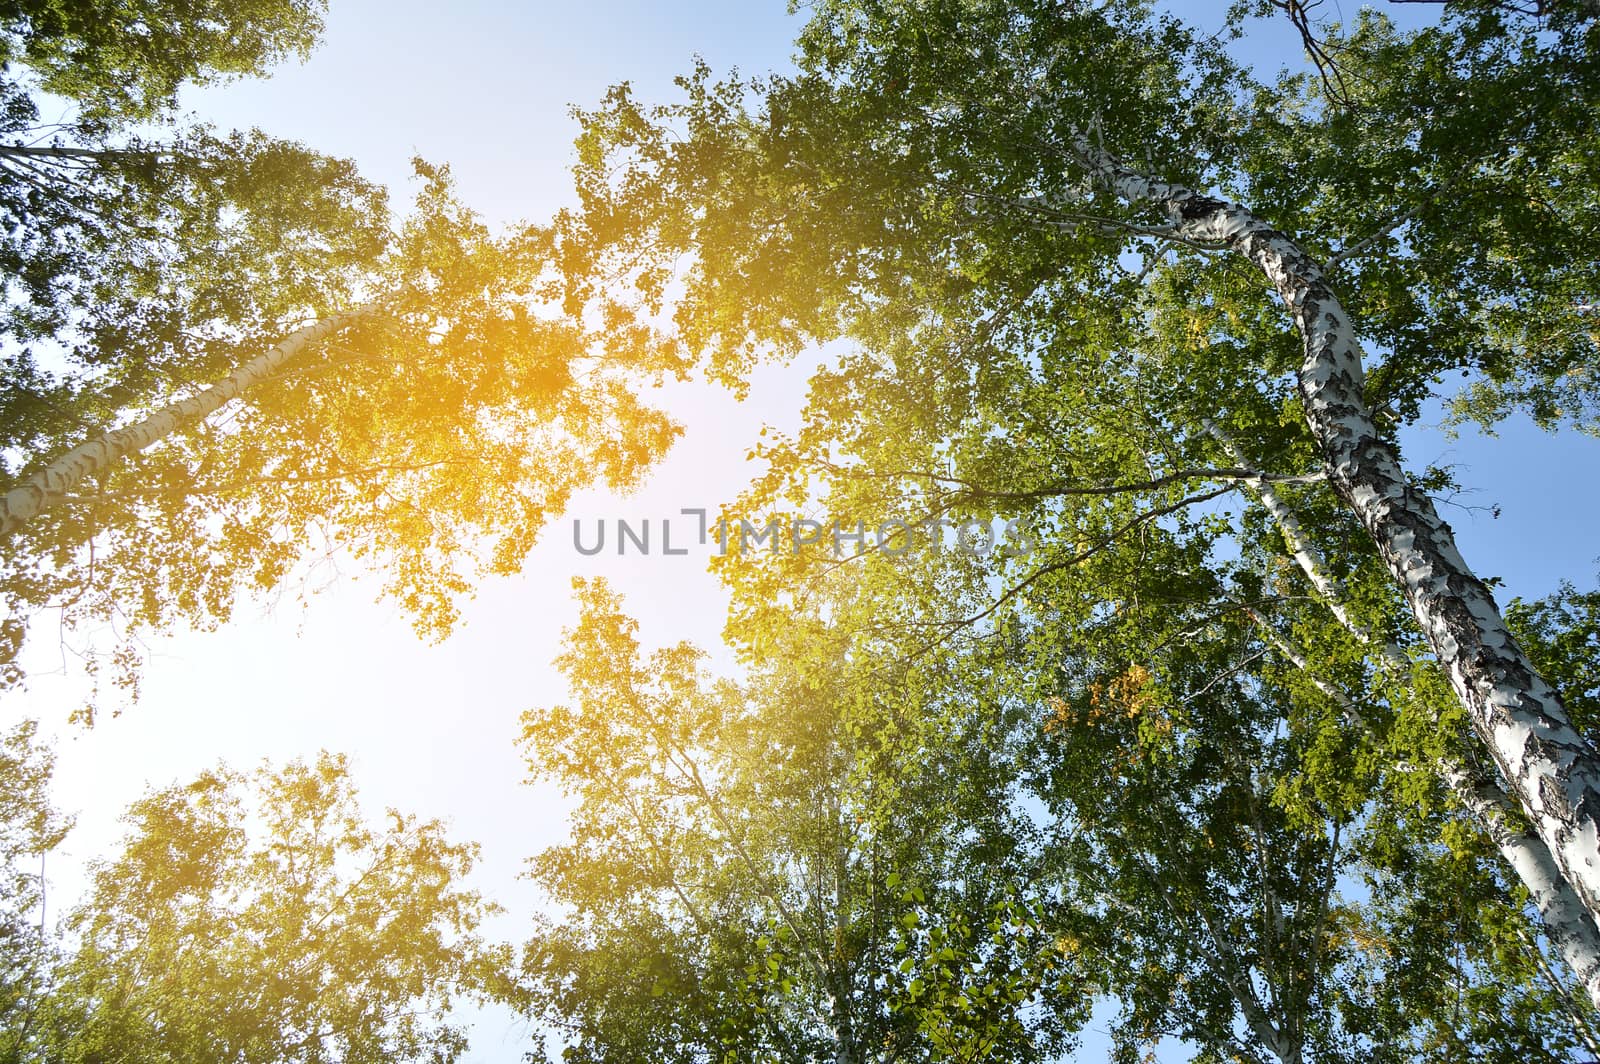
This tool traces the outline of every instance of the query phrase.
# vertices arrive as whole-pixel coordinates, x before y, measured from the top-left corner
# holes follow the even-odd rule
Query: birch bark
[[[1446,757],[1434,766],[1459,802],[1483,827],[1508,865],[1527,888],[1549,936],[1593,1003],[1600,1008],[1600,928],[1585,910],[1575,891],[1562,877],[1548,848],[1537,834],[1528,830],[1505,789],[1466,761]],[[1252,479],[1245,482],[1272,515],[1297,563],[1338,622],[1364,643],[1376,649],[1391,672],[1410,667],[1405,654],[1393,644],[1378,638],[1349,613],[1343,588],[1319,550],[1311,542],[1293,509],[1287,505],[1269,480]],[[1347,721],[1362,731],[1372,730],[1363,712],[1345,692],[1315,675],[1306,654],[1251,611],[1270,642],[1325,695],[1338,704]],[[1204,427],[1237,463],[1245,465],[1245,456],[1224,430],[1209,421]]]
[[[1354,326],[1321,267],[1290,238],[1240,206],[1138,173],[1080,133],[1073,140],[1073,153],[1093,178],[1130,204],[1158,206],[1169,216],[1175,236],[1224,246],[1246,257],[1271,283],[1292,316],[1305,348],[1298,381],[1305,416],[1335,491],[1366,528],[1391,575],[1401,587],[1425,637],[1482,740],[1567,881],[1591,917],[1600,914],[1600,758],[1574,729],[1563,704],[1512,637],[1485,585],[1470,570],[1428,496],[1408,481],[1393,447],[1378,432],[1362,395],[1362,355]]]
[[[61,502],[84,478],[104,472],[123,458],[142,451],[176,431],[205,418],[261,382],[271,377],[308,347],[378,311],[374,303],[323,319],[293,332],[268,351],[248,361],[226,377],[189,398],[168,404],[140,421],[79,444],[0,497],[0,536],[13,531],[41,512]]]
[[[1462,760],[1443,758],[1434,766],[1459,802],[1479,822],[1513,872],[1527,888],[1551,940],[1592,1001],[1600,1007],[1600,933],[1575,892],[1562,877],[1544,841],[1525,826],[1508,794],[1494,781]],[[1358,705],[1343,690],[1316,675],[1305,652],[1251,612],[1265,636],[1291,664],[1306,674],[1314,686],[1337,705],[1348,723],[1362,731],[1370,731],[1369,723]]]

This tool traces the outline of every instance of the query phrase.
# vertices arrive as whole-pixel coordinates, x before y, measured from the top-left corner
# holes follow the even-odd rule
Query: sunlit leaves
[[[531,766],[576,798],[571,842],[541,853],[532,874],[567,915],[542,926],[526,952],[530,1007],[575,1060],[621,1061],[647,1054],[670,1060],[891,1060],[909,1054],[965,1060],[975,1053],[1039,1061],[1069,1043],[1082,1000],[1065,955],[1054,949],[1041,895],[1020,896],[988,862],[998,851],[994,837],[972,837],[966,810],[1008,824],[1015,811],[994,805],[1007,783],[984,764],[982,747],[950,752],[945,770],[896,780],[873,771],[893,744],[892,709],[857,703],[845,661],[780,657],[741,684],[710,679],[697,650],[680,644],[645,655],[635,626],[605,586],[580,585],[583,616],[562,659],[577,702],[527,714],[525,740]]]
[[[389,811],[384,822],[370,823],[361,815],[345,759],[324,754],[314,761],[246,774],[219,768],[183,785],[153,791],[130,808],[122,853],[95,866],[90,894],[67,915],[68,947],[20,1019],[14,1060],[262,1061],[453,1060],[464,1047],[464,1036],[446,1015],[452,1000],[487,996],[496,985],[493,972],[506,961],[478,937],[478,924],[494,907],[460,884],[475,860],[475,847],[450,842],[441,824]]]
[[[585,117],[584,213],[562,227],[587,269],[677,270],[678,290],[650,282],[643,305],[670,311],[680,335],[736,380],[761,353],[789,354],[806,341],[845,341],[815,376],[802,430],[759,447],[768,469],[726,514],[843,524],[1001,517],[1025,524],[1033,549],[1023,553],[807,548],[718,559],[736,606],[729,633],[750,664],[847,659],[855,704],[871,707],[872,777],[890,789],[968,754],[1035,794],[1075,842],[1057,855],[1059,882],[1104,923],[1086,937],[1126,1013],[1117,1030],[1123,1060],[1168,1036],[1186,1037],[1213,1060],[1317,1050],[1334,1059],[1429,1050],[1451,1038],[1498,1054],[1571,1026],[1521,961],[1502,964],[1527,914],[1471,827],[1453,820],[1433,768],[1461,745],[1462,716],[1429,663],[1365,532],[1320,482],[1293,379],[1305,352],[1276,296],[1237,258],[1173,238],[1159,213],[1134,211],[1086,185],[1065,145],[1084,130],[1154,175],[1235,196],[1325,258],[1373,356],[1366,392],[1386,437],[1416,418],[1444,374],[1465,371],[1477,385],[1461,410],[1488,423],[1521,404],[1545,421],[1584,420],[1594,262],[1587,166],[1596,36],[1574,7],[1543,23],[1496,4],[1452,5],[1439,25],[1403,33],[1374,13],[1331,35],[1350,91],[1335,101],[1313,75],[1263,83],[1235,66],[1221,45],[1135,4],[839,3],[816,5],[790,76],[719,84],[703,66],[682,84],[682,102],[652,107],[621,91]],[[1251,469],[1297,480],[1279,485],[1341,586],[1347,627],[1308,582],[1250,480]],[[1401,993],[1389,887],[1422,929],[1459,947],[1457,960],[1423,950],[1430,979],[1455,981],[1448,996]],[[1431,909],[1435,883],[1396,871],[1454,863],[1489,929],[1481,936]],[[1005,833],[979,817],[971,827],[1003,852]],[[1019,736],[1034,745],[1024,773],[1010,760]],[[1384,938],[1390,954],[1350,945]],[[1228,30],[1249,28],[1240,4]]]
[[[307,54],[321,30],[325,0],[261,0],[189,3],[154,0],[128,3],[21,0],[7,5],[0,40],[0,61],[32,69],[47,92],[78,101],[89,119],[99,125],[151,119],[174,105],[179,88],[188,81],[206,82],[252,73],[284,59]]]

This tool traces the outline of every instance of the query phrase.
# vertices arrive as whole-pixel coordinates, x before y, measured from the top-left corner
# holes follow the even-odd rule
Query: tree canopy
[[[1026,667],[1004,688],[1046,712],[1063,665],[1088,645],[1107,657],[1099,690],[1153,676],[1149,716],[1234,677],[1284,685],[1294,695],[1250,699],[1287,746],[1262,748],[1248,730],[1197,742],[1206,791],[1169,777],[1147,798],[1128,801],[1149,848],[1206,822],[1212,802],[1258,815],[1229,855],[1273,853],[1264,834],[1279,815],[1293,842],[1268,868],[1307,861],[1298,890],[1368,863],[1372,910],[1417,948],[1440,931],[1404,928],[1436,874],[1465,874],[1463,840],[1484,829],[1506,863],[1474,895],[1548,931],[1545,947],[1570,961],[1565,978],[1595,999],[1593,857],[1588,819],[1597,763],[1591,723],[1578,702],[1570,711],[1456,549],[1429,496],[1450,486],[1450,474],[1400,465],[1400,431],[1459,373],[1466,390],[1450,396],[1455,417],[1491,426],[1512,411],[1589,428],[1594,362],[1594,185],[1589,130],[1597,82],[1595,12],[1569,3],[1535,11],[1483,2],[1449,6],[1436,24],[1407,32],[1367,10],[1351,26],[1324,28],[1338,70],[1262,80],[1232,56],[1228,36],[1282,5],[1236,5],[1224,34],[1204,35],[1144,4],[941,2],[818,4],[798,41],[797,72],[721,81],[702,65],[683,80],[681,103],[643,103],[622,85],[585,118],[578,177],[584,205],[562,224],[570,273],[629,278],[642,316],[668,311],[685,342],[735,385],[757,359],[793,357],[810,344],[843,339],[849,350],[815,376],[802,433],[763,449],[770,471],[729,511],[878,527],[878,539],[843,557],[825,546],[722,561],[736,599],[729,635],[751,661],[842,641],[892,673],[887,663],[984,660],[993,645],[1017,646]],[[1231,957],[1209,929],[1212,963],[1233,964],[1236,988],[1219,1000],[1144,1014],[1152,1032],[1191,1016],[1182,1037],[1291,1059],[1311,1050],[1298,1040],[1317,1029],[1317,1053],[1335,1053],[1340,1024],[1356,1054],[1435,1052],[1443,1044],[1516,1059],[1551,1033],[1423,1022],[1399,975],[1336,976],[1335,925],[1299,922],[1333,903],[1300,897],[1289,925],[1269,931],[1321,972],[1273,970],[1267,953]],[[1542,980],[1546,956],[1499,961],[1516,936],[1457,943],[1456,979]],[[945,521],[1000,519],[1026,527],[1035,550],[935,551]],[[1192,903],[1255,893],[1259,905],[1284,905],[1272,880],[1226,886],[1211,875],[1167,868],[1167,880],[1200,875]],[[1197,646],[1237,647],[1210,655],[1208,681],[1160,685]],[[818,604],[826,574],[847,571],[861,593],[847,605]],[[1566,1037],[1584,1039],[1589,1004],[1564,1005]],[[939,682],[969,690],[988,674],[970,666]],[[813,646],[786,637],[798,603]],[[1482,993],[1497,1009],[1519,993],[1504,984]],[[1248,769],[1232,786],[1224,766],[1236,756]]]
[[[567,915],[547,922],[527,949],[524,965],[528,1006],[568,1047],[567,1060],[777,1061],[1049,1060],[1067,1046],[1087,999],[1066,942],[1045,922],[1052,896],[1004,873],[1015,835],[1031,831],[1010,804],[1011,778],[966,760],[1001,756],[980,747],[950,751],[942,771],[904,782],[869,771],[886,751],[842,686],[840,670],[795,671],[781,661],[743,685],[707,676],[700,650],[682,643],[645,656],[616,596],[601,584],[580,586],[583,614],[561,657],[577,702],[527,713],[523,740],[534,771],[554,778],[578,800],[570,842],[541,853],[532,874]]]
[[[779,530],[758,550],[725,550],[712,564],[731,594],[729,676],[686,641],[653,650],[611,586],[586,580],[559,660],[573,697],[526,713],[522,741],[532,779],[557,783],[573,805],[567,836],[528,865],[548,903],[515,953],[479,937],[489,906],[463,883],[475,851],[400,813],[383,832],[358,817],[346,762],[330,755],[249,777],[223,767],[135,804],[123,854],[102,864],[58,940],[30,924],[39,882],[24,863],[63,834],[44,789],[50,760],[24,725],[0,749],[0,933],[24,959],[0,986],[14,1059],[452,1060],[464,1047],[447,1009],[462,994],[512,1003],[566,1061],[1052,1061],[1083,1050],[1098,1027],[1116,1064],[1177,1052],[1200,1062],[1568,1061],[1600,1057],[1600,597],[1569,584],[1544,600],[1501,603],[1461,553],[1436,501],[1458,474],[1406,464],[1408,432],[1429,417],[1475,432],[1524,416],[1546,431],[1600,432],[1599,9],[1589,0],[1460,0],[1407,28],[1379,4],[1339,25],[1300,0],[1237,0],[1211,33],[1147,0],[820,0],[807,6],[792,70],[751,78],[694,65],[664,102],[621,83],[578,117],[575,206],[545,223],[493,232],[455,192],[446,166],[418,160],[416,202],[400,212],[348,162],[259,133],[219,133],[176,117],[181,85],[252,73],[316,40],[317,4],[0,7],[0,275],[0,498],[1,680],[15,686],[26,622],[57,610],[69,632],[111,623],[117,683],[137,679],[133,632],[223,624],[245,595],[280,593],[325,559],[370,565],[426,637],[446,634],[477,580],[514,571],[580,488],[638,484],[678,431],[638,386],[695,370],[741,393],[759,366],[825,350],[796,432],[762,434],[757,476],[720,518]],[[1264,25],[1298,36],[1309,61],[1273,75],[1240,58]],[[40,124],[45,93],[72,101],[68,122]]]
[[[477,932],[493,906],[460,883],[475,860],[475,847],[450,842],[441,824],[390,810],[383,827],[363,819],[345,758],[325,755],[248,775],[221,767],[189,782],[152,791],[129,809],[123,851],[95,867],[89,894],[66,915],[67,945],[56,945],[36,926],[21,944],[41,953],[20,993],[7,988],[0,1058],[9,1061],[352,1061],[453,1059],[465,1045],[464,1033],[448,1019],[452,999],[493,994],[506,961]],[[6,762],[4,782],[42,800],[39,776]],[[37,900],[7,890],[7,904]]]
[[[243,8],[152,5],[101,12],[44,6],[10,15],[0,151],[0,209],[8,219],[0,263],[10,294],[0,311],[6,370],[0,397],[0,532],[6,543],[0,574],[8,616],[0,640],[0,680],[12,685],[24,678],[19,656],[28,618],[52,612],[114,684],[133,689],[139,673],[138,632],[222,624],[243,595],[281,593],[321,560],[354,558],[383,568],[385,588],[431,637],[455,624],[457,602],[483,574],[513,572],[573,490],[594,483],[630,487],[677,434],[671,418],[640,401],[635,388],[683,366],[675,348],[594,299],[564,315],[553,302],[548,233],[535,225],[494,233],[453,194],[447,167],[417,161],[419,192],[410,212],[391,213],[386,192],[362,180],[352,164],[258,132],[224,134],[180,124],[173,94],[183,82],[258,71],[281,53],[308,48],[318,24],[315,5],[272,3]],[[40,125],[38,92],[66,93],[76,107],[67,123]]]

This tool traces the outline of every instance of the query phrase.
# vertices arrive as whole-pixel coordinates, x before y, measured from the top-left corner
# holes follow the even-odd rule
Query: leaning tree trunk
[[[1074,144],[1079,161],[1093,177],[1130,203],[1160,206],[1172,221],[1174,235],[1224,245],[1249,259],[1269,280],[1292,315],[1305,347],[1298,382],[1306,419],[1334,489],[1368,531],[1390,573],[1402,589],[1428,643],[1513,792],[1591,917],[1600,914],[1600,758],[1575,730],[1558,695],[1539,674],[1507,628],[1489,591],[1466,564],[1430,498],[1407,479],[1395,450],[1378,431],[1364,400],[1361,352],[1354,327],[1321,266],[1289,238],[1243,207],[1135,172],[1081,134]]]
[[[128,455],[141,452],[172,433],[205,418],[261,382],[273,376],[309,346],[376,312],[374,303],[323,319],[292,333],[268,351],[247,362],[226,377],[189,398],[170,403],[140,421],[79,444],[0,497],[0,535],[10,533],[42,511],[62,502],[83,479],[103,472]]]
[[[1596,1007],[1600,1007],[1600,926],[1589,916],[1575,890],[1564,880],[1544,840],[1527,829],[1509,795],[1485,773],[1465,760],[1445,755],[1434,766],[1461,805],[1488,834],[1508,866],[1527,889],[1549,937]],[[1371,632],[1348,611],[1345,590],[1307,534],[1293,509],[1287,505],[1270,482],[1260,479],[1245,482],[1273,517],[1295,559],[1321,599],[1345,629],[1378,653],[1386,670],[1403,678],[1411,663],[1402,650]],[[1340,708],[1347,722],[1364,733],[1373,733],[1367,715],[1343,690],[1317,676],[1306,653],[1253,610],[1248,610],[1270,644]],[[1241,466],[1249,463],[1222,428],[1210,422],[1204,427]],[[1587,1035],[1580,1015],[1573,1022]]]
[[[1441,756],[1435,767],[1459,803],[1478,822],[1529,894],[1550,939],[1581,985],[1590,1001],[1600,1008],[1600,931],[1575,892],[1562,876],[1543,839],[1525,827],[1514,803],[1497,782],[1462,759]],[[1341,689],[1316,674],[1304,650],[1277,631],[1254,611],[1248,611],[1269,643],[1308,678],[1313,685],[1339,707],[1348,724],[1370,734],[1370,724],[1360,706]],[[1574,1025],[1584,1032],[1582,1016],[1573,1015]]]

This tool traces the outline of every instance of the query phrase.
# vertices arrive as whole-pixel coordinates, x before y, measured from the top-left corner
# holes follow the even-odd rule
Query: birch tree
[[[383,585],[430,638],[452,629],[459,600],[481,576],[515,571],[546,521],[580,485],[631,486],[677,432],[668,417],[640,402],[633,387],[681,367],[674,349],[593,299],[563,312],[553,304],[550,237],[536,226],[494,233],[453,196],[446,168],[418,162],[415,209],[401,215],[347,163],[256,133],[223,135],[180,125],[172,112],[179,85],[241,74],[310,46],[317,30],[316,6],[273,2],[215,11],[156,3],[103,12],[104,22],[43,7],[6,16],[8,105],[0,116],[0,208],[12,219],[0,256],[12,295],[0,310],[6,365],[0,393],[0,578],[7,614],[0,629],[0,682],[21,682],[21,645],[29,624],[51,614],[97,675],[135,692],[143,635],[182,624],[206,629],[225,622],[240,599],[316,586],[341,562],[383,567]],[[42,126],[35,97],[39,88],[75,95],[67,123]]]
[[[636,399],[629,383],[671,370],[675,356],[644,330],[609,330],[603,341],[577,324],[539,314],[536,292],[544,266],[537,234],[492,235],[452,198],[443,171],[432,174],[386,268],[395,283],[355,309],[315,320],[272,345],[246,345],[236,369],[206,387],[181,391],[140,418],[55,454],[41,454],[7,495],[9,592],[17,614],[59,607],[70,625],[112,617],[141,632],[181,622],[208,627],[225,621],[242,593],[277,590],[319,557],[369,558],[383,566],[384,590],[409,610],[422,634],[440,637],[455,623],[455,603],[480,573],[516,571],[545,521],[577,486],[598,480],[628,486],[676,434],[672,422]]]
[[[1506,839],[1457,808],[1434,766],[1443,751],[1459,751],[1461,716],[1440,681],[1385,683],[1322,605],[1294,592],[1298,570],[1260,510],[1245,511],[1255,535],[1221,575],[1199,564],[1224,523],[1217,514],[1113,541],[1057,497],[1036,511],[1036,528],[1051,516],[1071,526],[1078,542],[1033,553],[1027,606],[966,622],[993,602],[992,576],[953,549],[911,562],[879,551],[845,562],[814,546],[809,559],[739,560],[741,622],[760,661],[847,641],[853,672],[873,690],[857,704],[899,707],[868,714],[863,728],[891,751],[874,768],[889,780],[946,773],[952,747],[1011,781],[1039,832],[990,864],[989,875],[1014,876],[1066,902],[1053,909],[1090,983],[1109,999],[1117,1060],[1132,1060],[1172,1039],[1203,1060],[1407,1060],[1453,1054],[1499,1060],[1584,1059],[1596,1036],[1581,970],[1568,971],[1557,925],[1546,940],[1518,866],[1502,859]],[[774,585],[813,601],[819,586],[845,580],[861,602],[797,618],[795,602],[764,613]],[[837,473],[821,498],[826,512],[853,519],[852,492],[876,495],[883,482],[855,470]],[[912,431],[908,423],[877,423],[886,446],[899,449]],[[1518,846],[1537,845],[1511,813]],[[749,513],[762,499],[748,496],[736,509]]]
[[[1043,497],[1123,500],[1091,508],[1090,526],[1050,525],[1075,545],[1050,566],[993,560],[1002,593],[972,611],[991,626],[1022,610],[1043,578],[1173,514],[1220,498],[1252,478],[1302,477],[1333,499],[1340,563],[1372,597],[1366,625],[1446,676],[1483,751],[1591,917],[1600,909],[1595,752],[1509,632],[1491,595],[1463,560],[1428,494],[1441,479],[1402,468],[1395,436],[1448,372],[1476,374],[1458,409],[1488,420],[1526,404],[1543,419],[1585,422],[1596,352],[1587,316],[1594,289],[1593,156],[1584,146],[1600,83],[1592,12],[1572,3],[1535,18],[1492,3],[1453,6],[1438,25],[1404,34],[1370,13],[1340,41],[1353,98],[1334,103],[1313,73],[1263,83],[1234,64],[1220,43],[1136,4],[936,4],[822,4],[800,38],[799,73],[747,84],[718,82],[703,68],[685,81],[687,103],[644,107],[621,87],[589,118],[577,243],[595,262],[660,241],[695,253],[675,309],[681,333],[731,379],[763,353],[792,354],[815,340],[850,336],[865,354],[816,386],[845,425],[835,443],[885,431],[893,390],[920,406],[913,445],[876,444],[864,475],[892,483],[876,505],[954,488],[993,511]],[[1224,423],[1262,464],[1241,469],[1203,429],[1208,420]],[[870,421],[853,424],[867,379],[883,390]],[[913,616],[936,646],[945,617]],[[832,460],[815,440],[807,458]],[[641,275],[645,306],[657,289]]]
[[[129,809],[123,850],[94,867],[90,892],[67,912],[65,938],[39,992],[9,1018],[6,1060],[343,1061],[366,1059],[433,1061],[456,1060],[465,1048],[465,1034],[449,1015],[450,1002],[490,995],[508,958],[481,939],[478,924],[494,907],[462,885],[477,850],[449,840],[440,824],[390,810],[381,825],[363,818],[345,758],[326,755],[249,775],[222,768],[147,794]]]
[[[1008,777],[950,745],[941,771],[903,780],[866,771],[891,740],[857,713],[838,671],[804,670],[785,657],[742,684],[708,675],[702,652],[684,643],[646,654],[617,597],[599,583],[580,586],[583,612],[561,658],[575,702],[526,714],[524,744],[535,777],[555,779],[576,802],[571,840],[535,857],[531,873],[565,915],[542,922],[524,954],[527,1006],[571,1061],[760,1059],[764,1061],[1049,1060],[1070,1044],[1085,1000],[1049,898],[996,865],[1027,849],[1005,845],[1013,832],[1028,832],[1005,793]],[[985,759],[1003,756],[980,743],[964,749]]]
[[[1183,631],[1206,612],[1163,603],[1147,614],[1135,607],[1064,644],[1049,621],[1003,631],[908,665],[889,632],[867,633],[837,612],[793,615],[768,645],[752,685],[711,681],[691,647],[641,654],[636,629],[603,587],[590,587],[564,659],[577,702],[526,716],[529,763],[578,798],[572,841],[538,856],[533,873],[565,914],[543,925],[525,955],[526,1001],[571,1059],[892,1059],[910,1052],[942,1059],[1034,1059],[1006,1036],[1009,995],[1042,985],[1029,957],[1053,961],[1069,984],[1031,1002],[1069,1030],[1084,1019],[1081,993],[1112,1003],[1112,1059],[1132,1061],[1176,1041],[1199,1061],[1408,1060],[1444,1054],[1491,1060],[1568,1059],[1593,1040],[1590,1006],[1550,965],[1487,841],[1451,816],[1436,779],[1421,813],[1393,813],[1373,801],[1386,783],[1379,762],[1297,667],[1280,667],[1242,614],[1164,652],[1157,615]],[[868,568],[833,589],[865,579],[873,609],[893,610]],[[846,1007],[829,988],[852,986]]]
[[[1592,1044],[1592,1010],[1566,983],[1545,981],[1542,954],[1517,936],[1528,926],[1489,853],[1474,836],[1457,834],[1454,847],[1438,843],[1444,805],[1398,832],[1374,797],[1380,778],[1351,735],[1306,726],[1320,696],[1249,651],[1256,640],[1247,622],[1198,636],[1186,647],[1151,656],[1135,638],[1149,632],[1135,622],[1131,630],[1076,642],[1074,658],[1053,677],[1032,682],[1057,691],[1036,714],[1030,785],[1056,823],[1048,865],[1074,903],[1095,917],[1082,942],[1085,963],[1118,1006],[1112,1059],[1133,1060],[1174,1038],[1199,1060],[1410,1060],[1458,1053],[1482,1059],[1569,1058]],[[1019,698],[1037,687],[1003,671],[998,686]]]
[[[52,806],[49,784],[54,764],[52,753],[36,739],[37,726],[29,721],[11,728],[0,742],[0,878],[0,944],[6,959],[0,978],[0,1031],[0,1060],[19,1060],[20,1045],[29,1037],[29,1027],[45,991],[56,956],[53,940],[46,934],[47,902],[44,874],[46,857],[64,838],[72,823]]]

